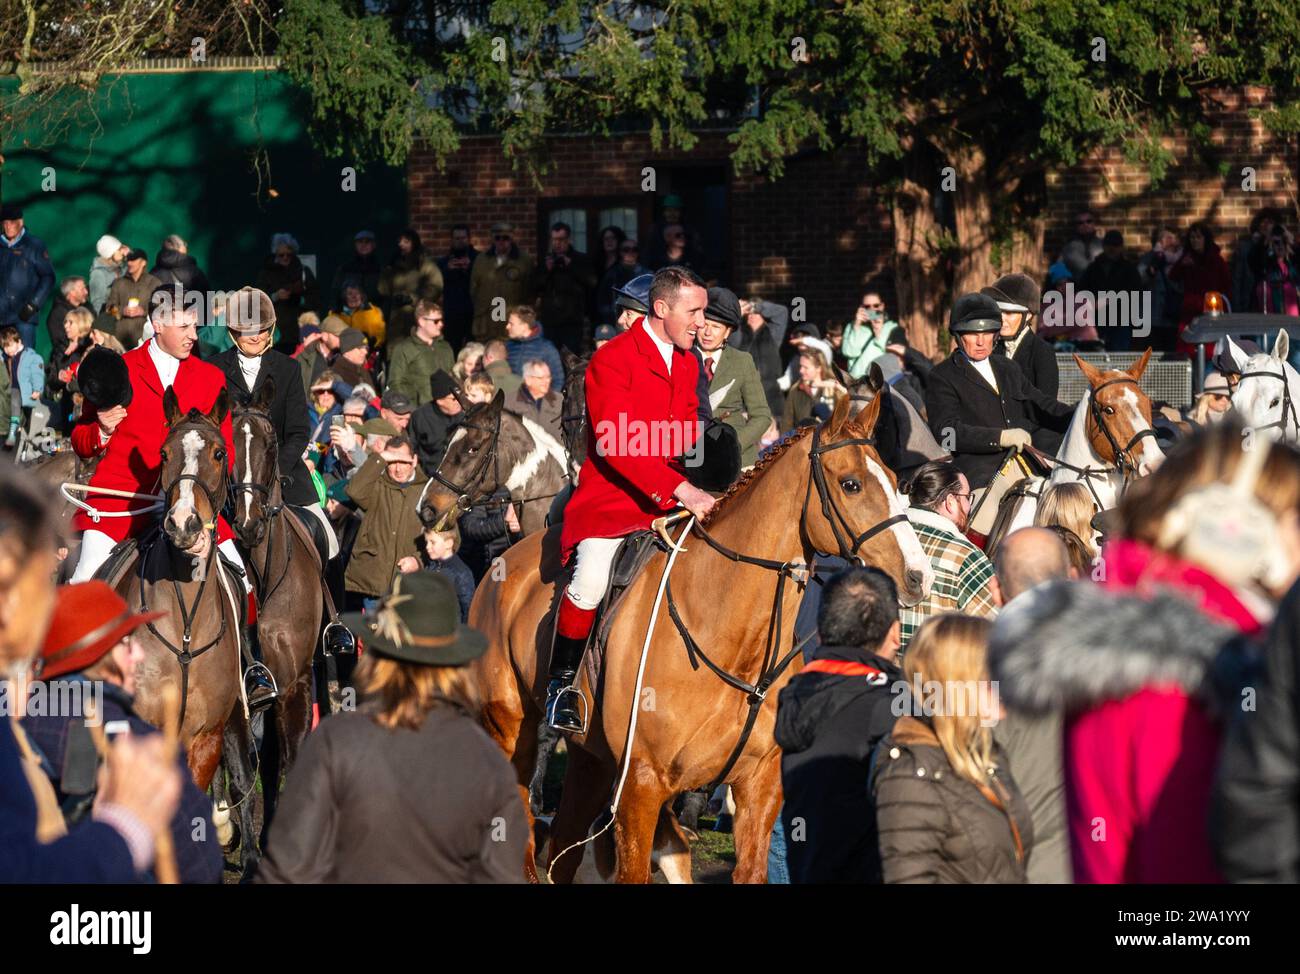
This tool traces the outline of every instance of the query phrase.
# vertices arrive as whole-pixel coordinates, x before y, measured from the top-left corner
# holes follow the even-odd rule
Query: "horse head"
[[[474,505],[492,495],[500,486],[497,456],[505,394],[499,389],[490,402],[476,404],[464,414],[463,420],[454,430],[443,458],[431,477],[418,503],[418,513],[422,523],[440,530]]]
[[[840,396],[828,421],[815,431],[810,451],[811,475],[803,517],[803,531],[812,548],[858,558],[885,571],[895,580],[903,605],[915,605],[929,596],[935,573],[907,519],[895,477],[876,449],[874,434],[883,398],[877,395],[855,414],[850,396]]]
[[[169,431],[161,450],[161,480],[166,508],[163,526],[166,535],[176,549],[188,549],[198,541],[201,531],[211,529],[226,500],[228,487],[226,448],[221,426],[230,408],[225,387],[221,390],[211,410],[205,414],[196,408],[182,414],[174,390],[169,387],[164,394],[163,405]]]
[[[1128,370],[1096,368],[1076,354],[1073,358],[1090,385],[1087,400],[1087,439],[1094,453],[1106,463],[1129,475],[1145,476],[1155,470],[1165,458],[1159,447],[1152,424],[1152,409],[1150,400],[1138,383],[1150,360],[1152,350],[1148,349]]]
[[[256,396],[233,412],[236,481],[230,484],[235,503],[234,531],[242,545],[251,550],[262,543],[269,528],[270,517],[282,498],[278,460],[278,442],[270,411],[275,395],[275,381],[269,375]]]
[[[565,378],[562,391],[563,400],[561,422],[563,445],[569,457],[568,470],[571,480],[576,480],[576,474],[586,457],[586,438],[587,422],[585,388],[585,373],[589,361],[574,354],[563,347],[560,351],[565,371]]]
[[[1260,353],[1248,356],[1231,338],[1227,338],[1228,349],[1240,377],[1231,399],[1233,409],[1240,415],[1245,426],[1275,439],[1280,438],[1293,442],[1300,439],[1300,416],[1297,412],[1296,397],[1300,396],[1300,375],[1287,361],[1289,353],[1289,338],[1286,330],[1280,330],[1271,353]]]

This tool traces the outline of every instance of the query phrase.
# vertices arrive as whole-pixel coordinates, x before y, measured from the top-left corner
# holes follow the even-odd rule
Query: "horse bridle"
[[[458,428],[491,434],[488,447],[481,455],[465,485],[456,484],[441,473],[440,469],[435,469],[430,478],[430,483],[436,482],[455,495],[457,507],[464,513],[471,509],[475,500],[489,495],[496,490],[500,482],[499,470],[497,470],[497,448],[499,440],[501,423],[501,415],[499,409],[496,414],[495,423],[492,429],[467,422],[460,424]],[[480,491],[477,496],[473,493],[487,475],[489,467],[496,471],[495,483],[490,491]],[[423,491],[419,503],[423,502],[424,496]]]
[[[1121,447],[1113,432],[1105,421],[1104,415],[1097,393],[1109,386],[1120,384],[1132,384],[1140,388],[1139,380],[1127,375],[1106,380],[1092,389],[1089,398],[1089,411],[1094,424],[1100,431],[1112,450],[1115,460],[1115,469],[1125,480],[1137,476],[1139,465],[1134,456],[1134,448],[1145,437],[1157,437],[1154,429],[1150,427],[1135,433],[1128,443]]]
[[[236,498],[240,491],[250,491],[261,494],[263,498],[263,509],[255,523],[268,523],[266,552],[261,569],[257,570],[256,563],[250,557],[248,564],[253,571],[259,602],[263,602],[271,596],[288,574],[289,562],[289,552],[286,546],[284,570],[273,586],[267,587],[267,580],[270,576],[274,550],[273,535],[269,527],[282,512],[285,505],[283,500],[278,504],[271,503],[273,488],[257,482],[229,481],[227,487],[230,498]],[[232,411],[232,421],[252,415],[267,420],[266,414],[247,405]],[[282,491],[291,480],[288,476],[280,475],[277,480]]]
[[[561,415],[560,420],[568,462],[570,479],[572,480],[575,472],[572,459],[576,454],[576,445],[581,442],[587,428],[588,418],[584,407],[581,413],[574,415]],[[585,366],[582,371],[572,370],[566,380],[565,388],[566,392],[570,383],[577,381],[585,381]],[[576,428],[570,433],[570,429],[576,424]]]
[[[201,489],[208,501],[213,520],[204,524],[205,530],[214,530],[216,520],[230,496],[230,483],[228,466],[226,458],[222,457],[220,481],[216,489],[221,492],[222,498],[221,503],[217,503],[213,490],[196,474],[181,473],[169,484],[162,485],[164,505],[170,508],[169,500],[174,490],[183,482],[190,481]],[[182,429],[203,429],[198,422],[191,421],[180,423],[171,428],[171,435]],[[224,453],[225,446],[224,441],[220,446]]]
[[[874,436],[847,438],[824,446],[821,441],[822,426],[814,428],[810,454],[810,475],[801,513],[801,523],[805,518],[813,487],[816,488],[823,515],[830,525],[838,546],[840,556],[846,560],[862,563],[863,559],[858,554],[858,549],[871,538],[899,523],[906,523],[907,517],[903,513],[886,518],[856,536],[852,536],[852,527],[829,491],[821,458],[825,454],[845,446],[869,446],[874,448],[876,441]]]
[[[1290,392],[1289,383],[1286,376],[1285,366],[1282,366],[1279,373],[1260,371],[1239,373],[1239,380],[1252,377],[1268,377],[1278,379],[1282,382],[1283,390],[1283,399],[1282,410],[1278,419],[1274,421],[1254,428],[1258,430],[1279,429],[1285,438],[1290,421],[1295,423],[1298,435],[1300,432],[1300,418]]]

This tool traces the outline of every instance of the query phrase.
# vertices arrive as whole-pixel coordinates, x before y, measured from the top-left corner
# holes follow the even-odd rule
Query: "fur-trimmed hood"
[[[1149,686],[1174,686],[1210,701],[1215,695],[1208,684],[1223,648],[1240,637],[1237,628],[1211,620],[1190,600],[1168,587],[1146,598],[1085,582],[1054,582],[1027,593],[1008,605],[995,621],[989,647],[989,665],[1003,701],[1011,707],[1034,713],[1077,711],[1110,700],[1119,700]]]

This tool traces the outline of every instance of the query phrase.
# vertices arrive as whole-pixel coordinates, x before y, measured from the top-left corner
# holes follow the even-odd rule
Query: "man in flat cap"
[[[470,278],[470,289],[474,307],[473,338],[481,342],[505,338],[507,318],[511,308],[523,304],[532,304],[536,296],[533,260],[520,251],[514,240],[514,228],[510,223],[498,222],[492,226],[493,248],[475,257]]]
[[[713,287],[708,289],[708,304],[704,313],[704,324],[696,333],[697,350],[701,357],[702,373],[707,381],[707,393],[714,418],[726,423],[736,431],[740,443],[742,468],[755,465],[760,440],[772,421],[772,416],[757,368],[749,354],[727,343],[732,331],[741,325],[742,318],[740,304],[735,294],[726,288]]]

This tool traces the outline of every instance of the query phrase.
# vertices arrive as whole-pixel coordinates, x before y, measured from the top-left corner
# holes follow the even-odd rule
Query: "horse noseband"
[[[1260,430],[1279,428],[1285,437],[1289,422],[1294,422],[1298,433],[1300,433],[1300,417],[1290,393],[1289,385],[1284,368],[1280,373],[1264,372],[1248,372],[1239,374],[1239,380],[1251,377],[1268,377],[1281,380],[1283,388],[1283,400],[1282,409],[1279,419],[1256,428]]]
[[[1097,398],[1097,393],[1108,386],[1120,384],[1134,384],[1140,387],[1139,381],[1127,375],[1107,380],[1091,390],[1089,398],[1089,411],[1095,425],[1101,432],[1113,452],[1116,469],[1122,477],[1135,476],[1138,470],[1138,465],[1133,454],[1135,446],[1145,437],[1157,438],[1154,429],[1150,427],[1139,431],[1122,447],[1105,421],[1101,406]]]
[[[840,556],[849,561],[865,562],[858,554],[859,548],[870,539],[900,523],[907,523],[906,514],[894,515],[883,520],[860,534],[851,537],[852,528],[831,495],[826,483],[825,473],[819,458],[824,454],[846,446],[875,446],[875,437],[848,438],[825,446],[820,441],[822,426],[814,428],[810,454],[811,473],[801,518],[805,515],[812,489],[815,485],[824,516],[831,527],[840,550]]]

